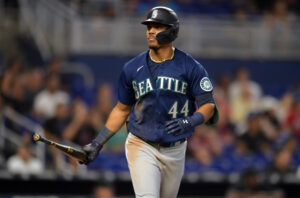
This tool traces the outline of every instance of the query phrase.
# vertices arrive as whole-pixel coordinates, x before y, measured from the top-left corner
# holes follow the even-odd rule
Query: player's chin
[[[157,44],[152,43],[148,43],[149,48],[152,49],[158,49],[159,47],[159,45]]]

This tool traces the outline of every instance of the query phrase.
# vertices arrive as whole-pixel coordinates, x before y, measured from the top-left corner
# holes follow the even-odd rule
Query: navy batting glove
[[[104,126],[97,136],[91,143],[84,146],[83,149],[86,153],[87,154],[87,158],[85,162],[78,162],[81,164],[88,164],[94,160],[95,160],[103,146],[115,133],[111,131]]]
[[[91,143],[84,146],[83,147],[83,151],[87,154],[87,158],[85,162],[79,162],[80,164],[84,164],[88,165],[90,162],[94,161],[99,154],[99,153],[102,148],[104,146],[100,144],[95,141],[92,141]]]
[[[168,121],[165,123],[166,131],[168,134],[173,134],[171,135],[177,136],[181,135],[188,131],[192,128],[203,123],[204,121],[204,117],[202,113],[198,112],[197,112],[193,115],[188,117],[175,119],[170,121]]]
[[[167,133],[170,134],[175,135],[173,136],[178,136],[184,133],[190,129],[191,127],[192,129],[191,123],[185,118],[178,118],[180,119],[170,120],[172,121],[167,121],[165,125]]]

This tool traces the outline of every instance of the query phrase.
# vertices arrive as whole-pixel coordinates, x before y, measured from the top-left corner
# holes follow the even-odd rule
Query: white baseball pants
[[[157,147],[152,146],[139,138],[130,133],[127,138],[125,147],[126,151],[126,155],[127,159],[134,190],[135,192],[136,198],[176,198],[179,190],[180,184],[184,171],[185,155],[186,151],[187,143],[186,141],[176,146],[170,147]]]

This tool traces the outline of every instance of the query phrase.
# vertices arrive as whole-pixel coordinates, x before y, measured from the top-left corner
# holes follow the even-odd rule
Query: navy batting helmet
[[[158,6],[153,8],[152,8],[148,14],[147,15],[147,19],[141,22],[142,24],[147,25],[152,22],[161,24],[169,26],[169,28],[165,31],[161,32],[156,35],[156,40],[157,38],[158,42],[163,44],[165,43],[169,43],[175,40],[177,37],[179,30],[179,20],[177,14],[171,9],[167,7],[162,6]]]

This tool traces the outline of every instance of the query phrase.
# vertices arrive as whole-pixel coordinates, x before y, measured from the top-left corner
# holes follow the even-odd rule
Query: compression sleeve
[[[211,103],[215,104],[215,107],[214,114],[206,123],[206,125],[214,125],[218,122],[219,118],[219,113],[218,108],[216,104],[213,97],[213,93],[211,92],[206,92],[208,93],[204,93],[200,95],[196,96],[196,102],[197,108],[199,108],[205,104],[210,103]]]

